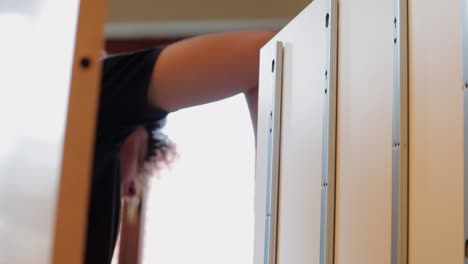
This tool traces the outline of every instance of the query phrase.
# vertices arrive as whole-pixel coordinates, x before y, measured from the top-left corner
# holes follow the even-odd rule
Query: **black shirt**
[[[163,47],[159,47],[130,53],[115,55],[105,58],[103,62],[99,108],[94,155],[94,160],[90,201],[89,206],[87,239],[85,263],[90,264],[104,264],[111,263],[112,255],[118,233],[120,209],[120,164],[119,157],[120,147],[126,137],[130,135],[137,126],[157,122],[165,118],[168,113],[149,104],[148,95],[148,88],[155,63]]]

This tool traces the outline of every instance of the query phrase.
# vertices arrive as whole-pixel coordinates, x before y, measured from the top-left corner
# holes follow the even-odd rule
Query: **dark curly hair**
[[[162,132],[162,128],[165,126],[167,119],[165,118],[155,122],[149,123],[144,125],[145,129],[148,134],[147,154],[144,159],[146,165],[141,169],[150,170],[150,174],[154,173],[154,169],[160,169],[161,167],[170,165],[174,161],[177,156],[176,146],[173,141],[171,141],[167,135]]]

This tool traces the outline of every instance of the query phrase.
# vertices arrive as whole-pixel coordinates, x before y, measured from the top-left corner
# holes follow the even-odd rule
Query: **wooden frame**
[[[62,174],[59,190],[55,228],[55,236],[52,262],[59,264],[65,263],[74,264],[83,264],[83,254],[85,246],[89,185],[94,143],[96,117],[101,66],[100,60],[102,47],[106,1],[81,0],[80,3],[76,42],[68,113],[61,176]],[[76,161],[80,161],[81,165],[77,166]],[[89,164],[84,166],[81,164]]]

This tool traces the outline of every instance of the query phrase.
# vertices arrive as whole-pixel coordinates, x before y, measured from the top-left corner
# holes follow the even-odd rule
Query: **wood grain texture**
[[[464,247],[463,238],[463,111],[461,25],[461,1],[435,1],[411,0],[409,7],[409,30],[410,78],[409,82],[410,100],[410,163],[409,264],[418,264],[463,263]]]

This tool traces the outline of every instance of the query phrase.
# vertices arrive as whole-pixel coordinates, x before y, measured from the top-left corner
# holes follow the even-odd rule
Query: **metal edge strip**
[[[393,128],[392,137],[392,198],[391,241],[391,264],[406,264],[408,261],[408,161],[408,132],[409,128],[408,119],[408,4],[407,0],[394,0],[394,16],[393,20],[394,36],[393,41],[394,45],[393,52],[394,56],[393,97],[393,119],[392,124]]]
[[[326,6],[324,19],[327,38],[326,48],[327,47],[325,78],[324,103],[323,121],[322,152],[322,170],[321,203],[320,259],[320,264],[334,264],[335,223],[335,192],[336,170],[336,139],[337,105],[337,92],[338,36],[338,0],[329,0]]]
[[[268,162],[267,185],[267,201],[265,221],[265,233],[264,264],[276,264],[277,234],[278,211],[279,183],[280,153],[281,114],[282,94],[282,87],[283,47],[282,42],[278,41],[275,44],[272,65],[273,82],[272,89],[273,87],[272,99],[270,109],[269,139],[268,148]]]

